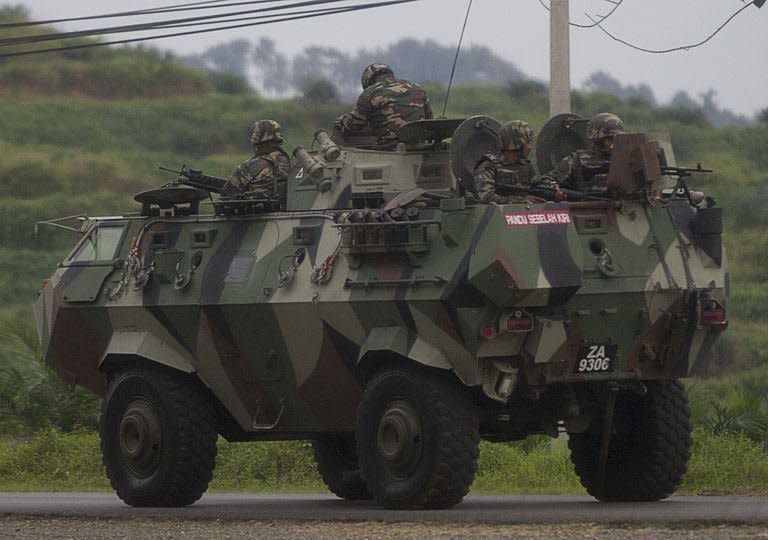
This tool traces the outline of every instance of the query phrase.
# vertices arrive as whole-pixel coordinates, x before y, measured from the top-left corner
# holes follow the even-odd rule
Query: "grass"
[[[110,487],[104,475],[97,434],[83,430],[67,434],[49,429],[29,439],[0,439],[0,491],[109,491]],[[210,490],[222,492],[321,492],[326,489],[316,472],[311,446],[308,442],[229,443],[220,439],[216,470]],[[561,439],[534,445],[482,443],[477,476],[472,488],[473,494],[585,494],[571,465],[565,440]],[[768,460],[759,445],[740,435],[713,435],[699,428],[694,434],[693,455],[689,465],[689,471],[677,494],[753,494],[768,495]]]
[[[696,430],[694,434],[694,441],[692,458],[689,464],[689,472],[684,479],[679,492],[691,494],[743,494],[768,495],[768,457],[759,444],[751,441],[743,434],[712,435],[703,430]]]

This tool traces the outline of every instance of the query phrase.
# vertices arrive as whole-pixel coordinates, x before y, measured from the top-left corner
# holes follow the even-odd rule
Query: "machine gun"
[[[687,177],[691,176],[694,173],[711,173],[714,171],[711,169],[706,169],[702,168],[700,162],[696,168],[677,167],[669,166],[662,166],[661,169],[662,174],[676,176],[680,178]]]
[[[160,166],[159,169],[165,171],[174,173],[179,175],[178,183],[201,189],[210,192],[217,193],[221,193],[228,180],[223,178],[203,174],[202,170],[194,170],[189,168],[184,164],[180,170],[176,170]]]
[[[665,166],[661,167],[662,174],[670,175],[678,177],[677,182],[674,188],[662,191],[662,198],[666,200],[670,200],[676,197],[686,198],[691,205],[699,208],[703,201],[708,209],[715,206],[716,202],[712,197],[705,196],[703,192],[691,190],[684,178],[691,177],[693,173],[712,173],[713,169],[704,169],[699,162],[696,168],[692,168]]]

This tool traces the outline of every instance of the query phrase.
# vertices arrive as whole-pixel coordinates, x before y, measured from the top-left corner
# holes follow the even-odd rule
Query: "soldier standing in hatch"
[[[245,195],[260,198],[279,199],[282,206],[285,201],[286,184],[291,160],[281,146],[284,141],[279,123],[273,120],[265,120],[256,121],[252,128],[251,139],[254,155],[249,159],[238,166],[221,192],[222,197],[236,197]]]
[[[586,135],[588,139],[594,141],[591,149],[578,150],[564,157],[554,170],[541,180],[538,184],[548,187],[554,187],[559,186],[580,191],[600,191],[605,189],[605,185],[599,180],[606,176],[614,145],[614,136],[624,132],[624,123],[617,115],[610,113],[601,113],[592,117],[588,123]]]
[[[338,118],[335,125],[345,133],[352,133],[370,130],[378,139],[379,144],[397,141],[396,130],[408,122],[433,118],[432,110],[425,90],[416,83],[396,78],[389,65],[375,63],[366,67],[361,78],[363,90],[354,109]]]
[[[485,202],[505,203],[522,197],[509,193],[499,193],[501,187],[508,186],[523,190],[531,187],[535,172],[529,159],[534,133],[527,123],[519,120],[514,120],[504,125],[500,130],[501,147],[498,154],[487,154],[478,163],[474,172],[474,182],[478,198]],[[524,192],[520,194],[524,197]]]

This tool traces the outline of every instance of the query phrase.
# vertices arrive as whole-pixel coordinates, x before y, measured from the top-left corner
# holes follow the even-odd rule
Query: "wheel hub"
[[[377,446],[378,452],[389,471],[396,477],[404,477],[413,471],[418,463],[422,453],[422,433],[420,419],[413,407],[407,402],[399,400],[390,404],[384,412],[380,420],[377,433]]]
[[[130,403],[123,414],[120,424],[118,436],[121,455],[125,464],[132,473],[139,477],[148,477],[155,471],[159,462],[161,435],[161,427],[155,410],[149,403],[143,400],[137,400]]]

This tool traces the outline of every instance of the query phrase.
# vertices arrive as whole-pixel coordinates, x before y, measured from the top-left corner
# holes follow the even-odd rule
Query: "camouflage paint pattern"
[[[385,76],[365,89],[359,97],[355,109],[339,118],[343,128],[351,132],[358,132],[369,130],[382,142],[396,140],[396,130],[411,121],[433,118],[433,114],[426,92],[421,86],[413,82],[397,79],[392,76]]]
[[[288,179],[288,211],[234,216],[212,214],[140,216],[94,219],[90,230],[43,288],[34,309],[45,359],[68,381],[104,395],[106,370],[143,360],[198,374],[243,433],[265,438],[291,438],[324,431],[353,431],[363,377],[386,359],[396,358],[450,371],[467,387],[486,396],[488,409],[505,404],[510,394],[501,381],[537,392],[587,381],[639,381],[684,376],[704,366],[718,330],[702,323],[701,308],[708,301],[726,302],[728,261],[714,259],[702,249],[694,231],[698,210],[683,199],[650,202],[640,199],[570,202],[517,202],[500,206],[449,198],[409,205],[405,217],[394,210],[367,211],[361,206],[373,193],[400,192],[421,184],[440,194],[456,186],[444,151],[410,150],[401,144],[392,152],[344,148],[338,161],[322,164],[333,188],[321,194],[298,170]],[[114,227],[114,256],[78,261],[79,250],[106,227]],[[582,369],[591,355],[610,360],[610,369]]]

